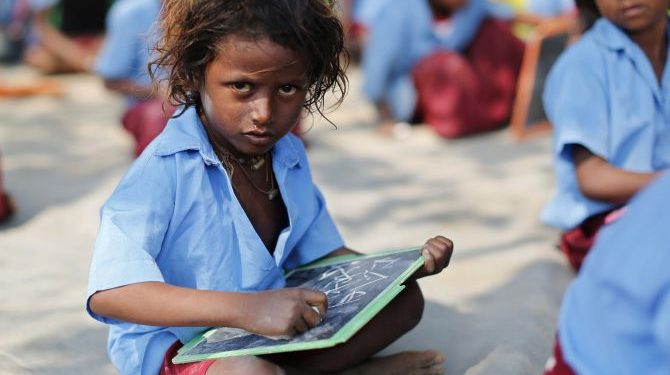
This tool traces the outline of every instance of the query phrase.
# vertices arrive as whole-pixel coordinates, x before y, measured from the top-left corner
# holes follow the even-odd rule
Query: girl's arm
[[[81,48],[60,31],[52,26],[48,20],[49,8],[38,12],[35,16],[35,28],[39,36],[41,45],[51,53],[71,65],[77,67],[83,71],[90,71],[93,61],[93,56],[89,54]]]
[[[143,100],[149,99],[155,97],[163,97],[160,93],[155,90],[152,86],[147,86],[139,85],[130,80],[126,79],[105,79],[105,87],[110,90],[117,92],[124,95],[127,95]]]
[[[594,154],[586,148],[580,145],[572,145],[572,156],[576,171],[577,180],[580,190],[585,197],[596,200],[618,204],[625,204],[640,190],[661,173],[659,172],[630,172],[616,167],[610,164],[604,159]]]
[[[122,321],[155,326],[195,326],[214,327],[221,326],[241,328],[251,332],[269,336],[294,335],[318,324],[326,310],[326,296],[322,292],[298,288],[290,288],[251,293],[244,293],[198,290],[174,286],[160,282],[143,282],[97,292],[91,296],[89,303],[91,310],[97,314]]]

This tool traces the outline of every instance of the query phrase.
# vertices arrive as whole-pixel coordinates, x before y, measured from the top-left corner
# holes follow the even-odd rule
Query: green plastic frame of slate
[[[184,354],[212,334],[218,328],[212,328],[197,336],[178,351],[178,355],[173,358],[172,362],[177,364],[201,361],[213,359],[247,355],[257,355],[313,349],[327,348],[345,342],[349,339],[377,314],[406,287],[402,283],[406,280],[424,264],[424,256],[419,256],[395,281],[390,283],[385,290],[379,294],[338,331],[330,338],[307,342],[289,343],[267,347],[259,347],[206,354],[188,355]],[[288,272],[286,278],[298,271],[346,262],[354,260],[386,256],[402,252],[419,251],[419,247],[387,251],[366,255],[346,255],[323,259]]]

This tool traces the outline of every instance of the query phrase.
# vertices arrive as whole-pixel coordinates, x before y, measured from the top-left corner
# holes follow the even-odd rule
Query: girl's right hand
[[[327,298],[325,294],[319,291],[301,288],[285,288],[248,294],[244,309],[245,315],[242,319],[242,327],[248,331],[267,336],[292,336],[305,331],[319,324],[325,316],[327,307]]]

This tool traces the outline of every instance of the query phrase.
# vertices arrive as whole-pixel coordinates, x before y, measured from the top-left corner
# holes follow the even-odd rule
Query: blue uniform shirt
[[[138,85],[147,87],[151,85],[151,80],[149,76],[147,67],[152,55],[151,49],[155,43],[157,37],[155,25],[158,19],[161,5],[161,0],[119,0],[112,6],[107,17],[107,29],[104,43],[95,64],[95,72],[105,79],[127,79]]]
[[[577,43],[569,48],[557,61],[550,71],[543,97],[545,110],[554,129],[553,140],[553,149],[557,186],[557,192],[542,212],[542,220],[551,225],[564,229],[574,228],[587,218],[611,208],[611,204],[588,199],[580,193],[571,154],[571,146],[578,143],[616,167],[635,172],[650,172],[670,168],[670,66],[667,59],[663,74],[662,83],[659,84],[650,62],[641,49],[620,29],[602,17]]]
[[[99,291],[139,282],[157,281],[190,288],[226,291],[255,291],[284,287],[283,269],[291,269],[322,257],[344,244],[327,210],[323,197],[313,182],[302,142],[290,134],[281,139],[272,150],[273,168],[280,191],[287,208],[290,225],[282,231],[272,255],[254,229],[234,193],[226,173],[214,153],[194,108],[190,108],[182,116],[170,120],[165,130],[155,139],[135,162],[102,209],[100,228],[91,265],[87,298]],[[185,344],[206,327],[156,327],[120,322],[94,314],[89,307],[88,312],[96,319],[111,324],[108,347],[112,361],[122,374],[157,374],[166,350],[178,339]]]
[[[587,258],[577,278],[566,292],[559,320],[559,339],[566,362],[579,374],[629,374],[662,375],[670,374],[670,274],[668,270],[670,256],[670,172],[665,174],[635,197],[620,220],[603,228],[594,247]]]

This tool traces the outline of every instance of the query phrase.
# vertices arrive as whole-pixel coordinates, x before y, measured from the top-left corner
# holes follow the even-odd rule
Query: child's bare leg
[[[356,374],[437,374],[441,373],[443,357],[440,353],[432,351],[420,352],[406,352],[386,357],[370,359],[370,357],[416,326],[420,320],[423,312],[424,303],[422,294],[416,282],[409,281],[406,289],[364,327],[346,343],[330,348],[267,356],[268,359],[283,366],[288,366],[318,372],[342,372]]]

